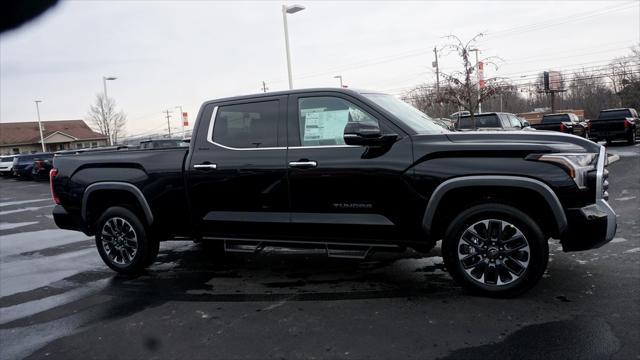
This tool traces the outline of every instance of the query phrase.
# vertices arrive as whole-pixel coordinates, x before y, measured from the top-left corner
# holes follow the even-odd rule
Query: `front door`
[[[285,230],[289,220],[286,154],[286,96],[277,96],[207,105],[200,120],[188,162],[188,181],[187,186],[192,212],[198,233],[206,237],[245,238],[261,237],[266,234],[277,237]]]
[[[411,139],[398,128],[359,100],[346,94],[328,92],[289,96],[288,130],[289,146],[287,158],[289,169],[291,215],[291,228],[294,235],[316,241],[329,242],[364,241],[407,238],[409,229],[414,227],[406,213],[413,210],[411,189],[403,175],[412,162],[412,152]],[[358,122],[379,126],[383,133],[398,133],[398,140],[393,144],[384,148],[344,145],[344,129],[348,122]]]

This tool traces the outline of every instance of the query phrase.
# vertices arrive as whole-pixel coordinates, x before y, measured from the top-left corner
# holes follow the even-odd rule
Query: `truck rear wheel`
[[[547,266],[548,260],[548,244],[539,226],[525,213],[511,206],[495,203],[490,203],[472,207],[459,214],[451,223],[446,232],[442,249],[446,268],[454,279],[466,289],[482,295],[494,297],[510,297],[518,295],[534,286],[541,278]]]
[[[631,130],[628,137],[627,142],[629,145],[633,145],[636,144],[636,131],[633,129],[631,129]]]
[[[118,273],[130,275],[140,273],[154,261],[157,255],[159,245],[158,241],[149,238],[149,232],[136,214],[127,208],[116,206],[107,209],[101,216],[96,224],[95,239],[97,248],[100,255],[105,264]]]

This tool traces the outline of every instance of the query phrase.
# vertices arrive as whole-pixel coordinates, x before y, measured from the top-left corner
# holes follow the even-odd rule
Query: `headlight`
[[[588,172],[595,169],[597,160],[598,154],[594,153],[559,153],[555,154],[543,154],[536,160],[556,163],[561,165],[578,186],[578,187],[582,189],[586,188],[586,177]]]

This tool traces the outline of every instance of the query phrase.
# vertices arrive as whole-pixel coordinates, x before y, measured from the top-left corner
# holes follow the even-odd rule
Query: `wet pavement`
[[[607,151],[621,158],[610,166],[610,202],[619,215],[616,239],[599,249],[578,253],[562,253],[558,243],[552,240],[549,268],[541,282],[533,289],[517,299],[502,300],[469,296],[444,271],[438,247],[430,253],[377,253],[365,261],[328,258],[319,251],[268,248],[259,255],[232,254],[220,260],[192,242],[162,242],[159,257],[147,273],[134,279],[117,276],[102,264],[92,240],[81,233],[57,229],[53,223],[47,183],[0,178],[0,359],[66,359],[168,359],[363,358],[433,358],[458,359],[517,358],[640,359],[640,197],[640,146],[614,146]]]

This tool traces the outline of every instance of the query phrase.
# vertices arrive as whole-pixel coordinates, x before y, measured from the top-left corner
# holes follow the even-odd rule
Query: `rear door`
[[[208,237],[244,238],[261,237],[265,235],[279,237],[286,228],[289,218],[286,154],[286,96],[275,96],[207,105],[202,112],[191,153],[187,161],[187,186],[193,219],[199,233]]]
[[[414,194],[403,177],[404,172],[412,162],[412,151],[411,138],[359,100],[346,94],[327,92],[309,94],[291,95],[289,99],[288,131],[289,143],[288,155],[292,234],[298,238],[327,242],[359,242],[375,240],[397,240],[409,238],[409,229],[415,228],[412,216]],[[399,135],[398,141],[387,148],[378,148],[344,145],[344,127],[354,120],[379,126],[384,133],[394,133]]]

